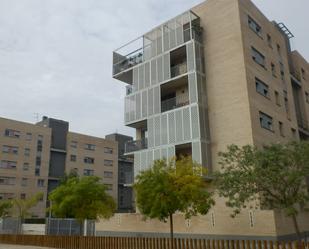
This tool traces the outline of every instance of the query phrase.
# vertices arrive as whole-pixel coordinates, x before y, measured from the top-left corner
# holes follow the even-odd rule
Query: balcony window
[[[278,77],[276,75],[276,69],[275,64],[271,63],[271,68],[272,74],[274,77]]]
[[[45,180],[43,179],[38,179],[37,182],[37,187],[44,187]]]
[[[268,33],[267,35],[267,42],[269,47],[272,48],[273,48],[272,43],[272,38]]]
[[[148,147],[147,138],[143,138],[139,140],[131,140],[126,142],[125,145],[125,153],[130,153],[132,152],[141,150],[149,148]]]
[[[16,179],[15,177],[8,177],[0,176],[0,185],[15,185]]]
[[[29,163],[24,163],[23,165],[23,169],[24,171],[28,171],[29,169]]]
[[[113,160],[106,160],[105,158],[104,162],[104,166],[113,166]]]
[[[269,98],[269,89],[268,85],[267,85],[263,82],[257,78],[255,78],[256,88],[256,90],[257,92],[265,97]]]
[[[88,150],[95,151],[96,145],[90,144],[85,144],[84,147],[85,150]]]
[[[76,141],[71,141],[70,146],[72,148],[77,148],[78,142]]]
[[[21,132],[16,130],[10,129],[5,129],[5,136],[9,137],[18,138],[20,137],[21,133]]]
[[[104,153],[109,154],[113,154],[113,148],[108,147],[104,147]]]
[[[253,47],[251,47],[251,51],[252,59],[258,64],[264,68],[265,68],[265,56],[256,49]]]
[[[3,153],[13,154],[17,155],[18,153],[18,147],[6,145],[3,145],[2,150]]]
[[[24,155],[28,157],[29,155],[30,157],[30,149],[29,148],[25,148],[24,153]]]
[[[104,171],[104,178],[113,178],[113,172],[109,171]]]
[[[272,117],[262,112],[259,113],[260,117],[260,123],[261,127],[268,130],[273,131],[273,121]]]
[[[249,15],[248,18],[248,24],[251,30],[252,30],[258,35],[261,37],[262,35],[262,29],[260,25],[254,20]]]
[[[274,92],[275,96],[275,100],[277,105],[280,106],[281,106],[279,93],[276,91]]]
[[[32,133],[26,133],[26,139],[27,141],[31,141],[32,139]]]
[[[172,51],[170,54],[170,60],[171,74],[171,78],[175,77],[179,75],[185,74],[187,71],[187,63],[186,46],[184,46]]]
[[[0,168],[3,169],[16,169],[17,167],[17,162],[15,161],[2,160],[0,163]]]
[[[70,155],[70,161],[72,162],[76,162],[77,158],[77,156],[75,155]]]
[[[84,163],[90,164],[94,164],[94,158],[89,157],[85,157],[84,159]]]
[[[86,176],[93,176],[94,174],[94,170],[88,169],[84,169],[83,173],[85,177]]]

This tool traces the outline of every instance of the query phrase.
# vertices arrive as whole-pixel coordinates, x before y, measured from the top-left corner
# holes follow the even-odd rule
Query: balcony
[[[189,95],[187,94],[183,94],[185,95],[178,96],[171,98],[165,100],[161,102],[161,112],[164,112],[178,108],[188,105],[189,105]]]
[[[149,148],[148,147],[147,138],[144,138],[140,140],[127,141],[125,145],[125,153],[130,153],[141,150]]]
[[[177,65],[172,66],[171,69],[171,77],[173,78],[186,73],[187,71],[187,63],[185,62],[182,63]]]

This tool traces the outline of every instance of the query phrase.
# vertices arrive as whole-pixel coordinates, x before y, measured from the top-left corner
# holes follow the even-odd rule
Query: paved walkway
[[[0,249],[51,249],[53,248],[41,247],[29,246],[13,245],[4,244],[0,243]]]

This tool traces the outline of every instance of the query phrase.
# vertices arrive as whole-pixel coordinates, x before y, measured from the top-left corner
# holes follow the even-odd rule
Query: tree
[[[11,201],[1,201],[0,204],[0,218],[2,218],[8,215],[9,214],[11,209],[13,205]]]
[[[170,221],[170,231],[171,239],[173,239],[173,216],[176,212],[180,212],[184,213],[186,219],[196,215],[199,213],[205,215],[214,203],[211,193],[207,191],[207,185],[202,176],[202,166],[192,161],[192,159],[188,157],[184,157],[179,160],[167,162],[167,160],[159,160],[155,161],[153,167],[145,171],[142,171],[137,177],[134,186],[136,193],[136,198],[137,206],[142,214],[147,218],[156,218],[164,222]]]
[[[21,232],[23,221],[24,223],[25,218],[31,216],[32,212],[31,214],[30,209],[37,205],[37,204],[43,197],[43,193],[37,193],[37,194],[28,199],[13,199],[12,202],[13,206],[14,206],[18,217],[20,222],[20,226],[19,228],[20,232]]]
[[[111,196],[106,193],[107,188],[104,184],[100,183],[100,178],[92,176],[83,177],[81,178],[75,176],[68,178],[58,187],[50,193],[49,198],[52,203],[51,207],[51,211],[54,216],[61,218],[75,218],[79,220],[82,224],[85,220],[89,219],[108,218],[112,216],[115,211],[116,207],[115,202]]]
[[[241,147],[234,145],[229,146],[227,152],[223,152],[219,153],[222,171],[216,174],[217,182],[217,186],[220,195],[227,198],[227,206],[234,208],[233,217],[239,213],[242,209],[255,202],[258,206],[270,209],[283,211],[286,217],[291,217],[294,225],[295,231],[300,240],[301,235],[297,221],[297,216],[301,210],[305,210],[309,200],[308,187],[306,183],[306,177],[309,176],[309,142],[293,142],[286,144],[273,144],[259,149],[249,145]]]

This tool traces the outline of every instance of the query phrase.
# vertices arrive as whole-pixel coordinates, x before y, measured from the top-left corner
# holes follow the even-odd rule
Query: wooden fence
[[[126,237],[93,237],[71,236],[57,236],[35,235],[0,235],[0,243],[11,244],[28,245],[46,247],[69,249],[172,249],[170,248],[179,249],[304,249],[309,248],[309,243],[286,242],[282,241],[278,242],[268,241],[251,241],[217,240],[195,239],[174,239],[173,248],[170,239],[164,238],[148,238]]]

